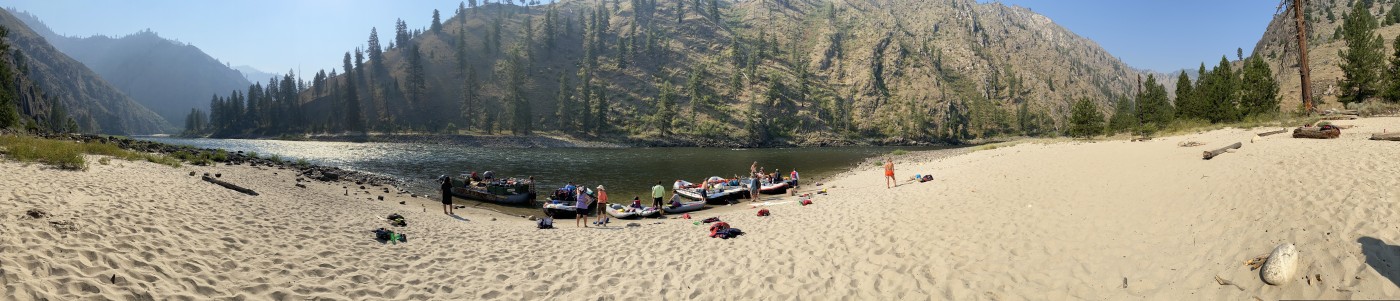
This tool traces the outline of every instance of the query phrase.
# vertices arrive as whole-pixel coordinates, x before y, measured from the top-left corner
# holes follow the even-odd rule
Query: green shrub
[[[63,169],[76,170],[86,169],[86,163],[83,157],[82,147],[78,143],[19,136],[2,136],[0,140],[0,146],[4,147],[6,155],[15,160],[23,162],[37,162]]]
[[[310,164],[307,160],[298,158],[295,162],[295,165],[298,166],[305,167],[310,165]]]
[[[906,151],[901,149],[897,149],[893,151],[892,151],[891,155],[898,156],[908,154],[908,151]]]

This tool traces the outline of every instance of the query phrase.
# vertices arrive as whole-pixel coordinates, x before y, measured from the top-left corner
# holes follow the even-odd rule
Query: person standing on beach
[[[452,182],[451,178],[443,174],[439,179],[442,183],[441,184],[441,189],[443,209],[446,215],[453,215],[452,200],[451,192],[452,186]]]
[[[665,193],[665,189],[662,181],[658,181],[652,188],[653,204],[652,202],[653,207],[658,209],[662,208],[663,202],[663,197]]]
[[[596,189],[597,189],[597,213],[600,221],[604,218],[606,213],[604,208],[607,208],[608,203],[608,198],[607,194],[603,185],[599,185]]]
[[[576,220],[576,228],[582,223],[583,227],[588,227],[587,223],[588,205],[588,196],[585,189],[577,189],[576,196],[576,211],[577,215]]]
[[[797,188],[799,185],[799,173],[794,169],[793,169],[790,174],[790,180],[792,184],[793,188]]]
[[[894,186],[897,186],[897,182],[894,175],[894,165],[891,159],[887,158],[884,167],[884,173],[887,185],[887,189],[892,188],[891,184],[894,184]]]

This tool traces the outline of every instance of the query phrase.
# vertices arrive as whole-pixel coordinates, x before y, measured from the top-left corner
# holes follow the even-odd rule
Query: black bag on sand
[[[547,217],[540,219],[538,222],[538,229],[550,229],[554,228],[553,225],[553,218],[551,217]]]

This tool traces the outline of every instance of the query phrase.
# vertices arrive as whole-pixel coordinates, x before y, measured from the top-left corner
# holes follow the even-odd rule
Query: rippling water
[[[728,177],[747,173],[749,165],[755,161],[769,170],[780,169],[785,176],[794,168],[806,179],[819,178],[843,171],[868,158],[889,153],[897,148],[891,147],[779,148],[775,149],[671,148],[490,148],[408,143],[371,143],[222,139],[191,139],[160,137],[137,137],[145,140],[204,148],[215,148],[233,151],[256,152],[261,156],[276,155],[285,160],[303,159],[311,163],[386,175],[405,180],[411,190],[436,196],[433,180],[440,175],[457,175],[472,171],[493,170],[500,177],[519,177],[534,176],[541,185],[540,195],[569,181],[593,187],[605,185],[612,199],[619,200],[640,196],[644,199],[648,197],[650,187],[660,180],[668,187],[676,178],[692,181],[715,175]],[[495,208],[511,212],[525,212],[524,208]],[[906,150],[936,149],[927,147],[899,147]]]

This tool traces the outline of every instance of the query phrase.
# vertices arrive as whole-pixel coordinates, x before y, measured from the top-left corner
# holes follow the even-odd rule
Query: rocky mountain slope
[[[240,73],[208,55],[195,46],[166,39],[148,30],[120,37],[95,36],[87,37],[69,37],[55,34],[38,17],[26,12],[16,12],[12,9],[11,13],[23,20],[27,25],[60,51],[82,63],[111,84],[135,100],[174,124],[183,124],[186,116],[192,108],[207,108],[211,95],[228,93],[235,90],[244,90],[250,83]]]
[[[1111,96],[1132,94],[1139,73],[1092,42],[1025,8],[964,0],[860,0],[670,1],[638,0],[630,1],[567,1],[528,8],[494,4],[465,10],[442,20],[441,25],[407,30],[406,40],[398,40],[394,31],[381,28],[379,39],[390,44],[379,63],[372,56],[354,71],[358,97],[370,128],[441,130],[449,125],[470,131],[513,130],[517,119],[528,118],[533,130],[682,144],[766,145],[839,143],[853,141],[905,143],[923,141],[960,141],[999,135],[1042,134],[1060,131],[1072,101],[1088,97],[1109,112]],[[318,84],[330,89],[304,92],[309,120],[335,124],[334,107],[344,107],[346,77],[342,75]],[[515,70],[524,78],[512,81]],[[463,99],[474,100],[465,110]]]
[[[1339,33],[1344,17],[1362,1],[1370,1],[1371,12],[1379,20],[1385,20],[1387,14],[1393,14],[1397,1],[1375,0],[1313,0],[1305,2],[1305,17],[1307,24],[1309,62],[1311,67],[1312,93],[1319,109],[1338,108],[1342,106],[1337,100],[1338,84],[1343,77],[1338,52],[1347,48]],[[1280,84],[1281,107],[1285,111],[1299,111],[1301,107],[1301,83],[1298,68],[1298,53],[1293,15],[1280,14],[1275,16],[1254,48],[1254,55],[1264,55]],[[1384,53],[1387,57],[1393,53],[1389,48],[1400,33],[1400,26],[1392,24],[1378,28],[1375,32],[1387,41],[1383,43],[1387,49]]]
[[[41,36],[26,26],[20,19],[6,11],[0,11],[0,25],[9,29],[8,41],[12,48],[12,55],[19,77],[20,94],[18,106],[22,114],[42,123],[51,123],[50,113],[57,107],[66,114],[56,114],[58,119],[70,118],[79,131],[124,135],[161,133],[172,129],[171,125],[163,118],[135,101],[82,64],[63,53],[51,45]],[[61,119],[57,123],[68,123]]]

